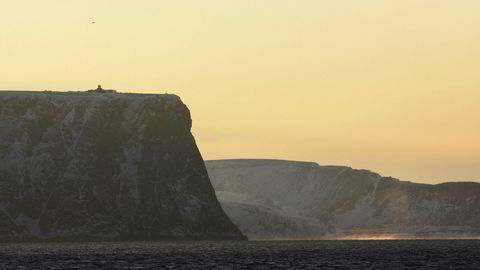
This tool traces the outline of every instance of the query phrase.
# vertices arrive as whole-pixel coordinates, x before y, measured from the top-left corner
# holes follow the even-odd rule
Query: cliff
[[[51,241],[190,240],[239,240],[245,238],[226,216],[216,198],[203,161],[190,130],[192,124],[189,110],[176,95],[125,94],[86,92],[0,92],[0,241]]]
[[[435,185],[419,184],[382,176],[366,170],[356,170],[348,167],[336,166],[320,166],[316,163],[274,160],[219,160],[206,162],[209,174],[221,204],[228,215],[250,239],[293,239],[358,238],[449,238],[480,237],[480,184],[471,182],[453,182]]]

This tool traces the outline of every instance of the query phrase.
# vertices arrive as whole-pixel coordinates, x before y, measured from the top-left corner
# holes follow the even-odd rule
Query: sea
[[[480,240],[332,240],[330,241],[255,241],[233,242],[155,242],[111,243],[42,243],[0,244],[0,269],[480,269]]]

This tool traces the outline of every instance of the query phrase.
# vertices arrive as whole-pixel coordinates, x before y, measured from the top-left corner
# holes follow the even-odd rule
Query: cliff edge
[[[0,96],[0,241],[61,241],[218,240],[241,240],[245,238],[225,214],[216,198],[202,158],[191,132],[191,120],[188,108],[177,95],[133,94],[82,92],[25,92],[1,91]]]

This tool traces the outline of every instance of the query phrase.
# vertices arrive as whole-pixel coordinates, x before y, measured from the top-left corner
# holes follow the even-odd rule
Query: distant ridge
[[[251,239],[317,239],[374,237],[397,238],[455,238],[480,237],[480,184],[473,182],[450,182],[438,184],[421,184],[403,181],[390,177],[383,177],[367,170],[359,170],[343,166],[321,166],[316,163],[267,159],[232,159],[228,160],[206,160],[206,166],[222,207],[237,226]]]

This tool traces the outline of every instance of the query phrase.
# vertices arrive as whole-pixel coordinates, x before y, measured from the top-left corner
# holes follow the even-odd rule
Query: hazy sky
[[[407,180],[435,183],[450,180],[480,180],[480,0],[328,0],[184,0],[163,1],[159,0],[0,0],[0,89],[37,90],[81,90],[93,88],[100,82],[104,87],[133,92],[169,92],[179,94],[192,111],[194,135],[205,159],[236,158],[272,158],[313,161],[323,164],[340,164],[367,169]]]

